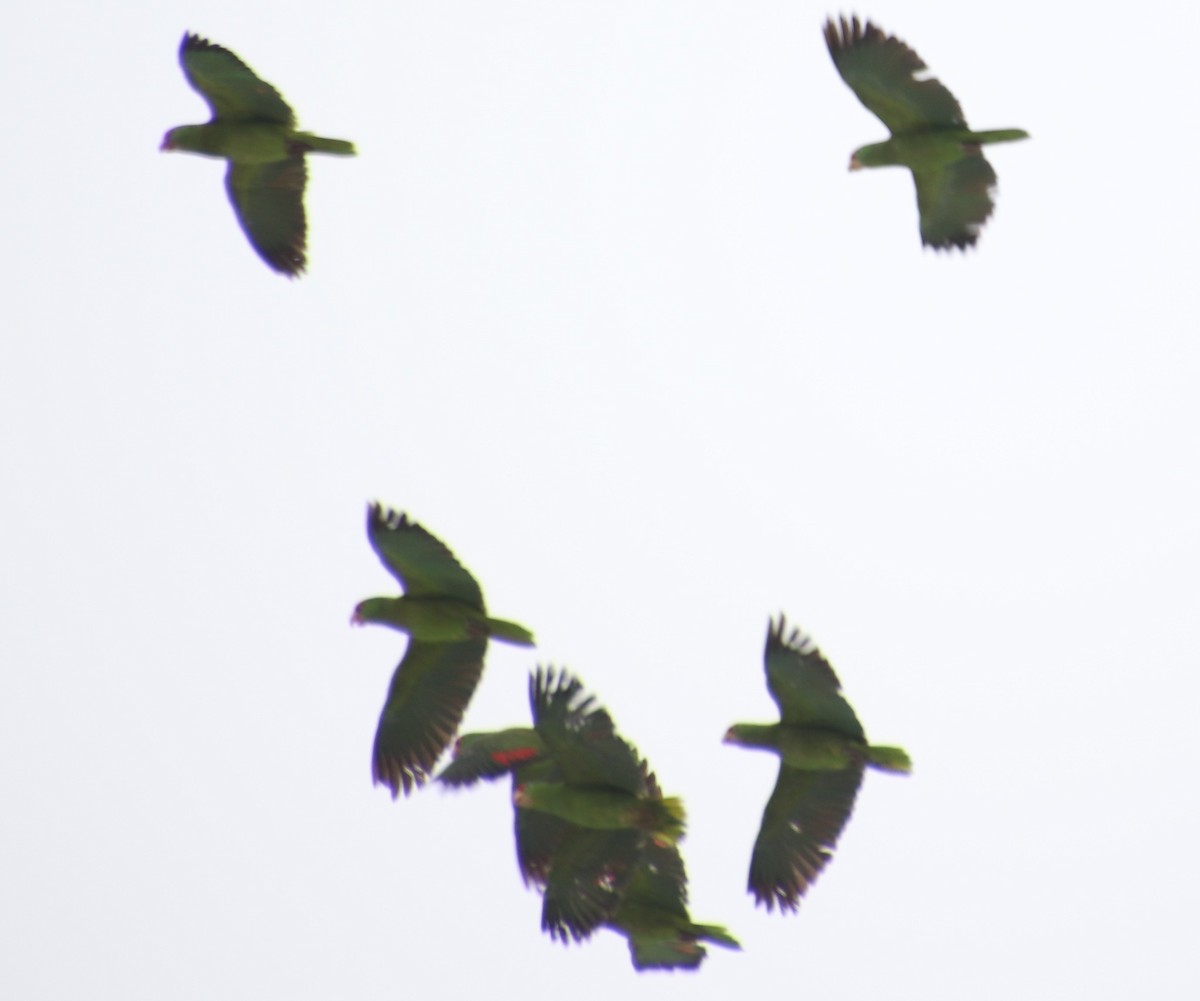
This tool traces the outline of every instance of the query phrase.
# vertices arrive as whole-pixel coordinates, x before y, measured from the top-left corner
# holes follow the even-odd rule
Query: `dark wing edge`
[[[793,627],[789,632],[786,617],[781,613],[776,620],[770,620],[764,654],[768,690],[779,709],[783,723],[822,727],[858,740],[865,740],[865,733],[852,707],[841,693],[841,685],[836,673],[810,636]]]
[[[540,665],[530,674],[529,699],[535,727],[569,782],[602,785],[622,789],[636,796],[643,795],[645,788],[645,771],[635,749],[617,734],[611,717],[605,709],[596,704],[594,697],[585,694],[581,682],[567,671]]]
[[[922,243],[938,250],[955,248],[964,250],[975,245],[980,231],[994,209],[993,191],[998,180],[995,172],[977,144],[965,144],[962,157],[939,169],[913,171],[917,195]]]
[[[453,739],[482,673],[487,640],[473,640],[451,644],[434,644],[410,640],[404,657],[394,673],[379,721],[373,751],[373,780],[389,788],[395,799],[401,790],[406,795],[426,781],[440,756]]]
[[[826,44],[838,72],[863,105],[880,119],[893,135],[928,126],[967,127],[960,105],[951,92],[934,77],[916,78],[928,68],[919,55],[898,38],[887,34],[870,21],[861,22],[857,16],[841,16],[838,21],[829,17],[824,28]]]
[[[584,940],[613,915],[622,902],[626,887],[634,874],[646,836],[638,830],[593,830],[569,824],[545,874],[542,927],[552,938],[563,942]]]
[[[448,788],[458,788],[472,785],[481,780],[491,781],[543,759],[544,750],[534,731],[516,728],[511,730],[489,733],[473,733],[461,735],[455,743],[453,760],[437,775],[437,781]]]
[[[381,502],[372,502],[367,509],[367,531],[369,542],[386,569],[400,582],[409,597],[449,597],[467,604],[481,612],[485,611],[481,588],[476,580],[459,562],[451,550],[429,531],[403,513],[387,508]]]
[[[295,125],[295,114],[274,87],[260,78],[234,52],[195,33],[187,32],[182,38],[178,52],[180,64],[189,83],[206,101],[214,119],[253,120],[276,123],[291,127]],[[205,72],[206,63],[210,72]]]
[[[838,840],[851,814],[863,775],[862,765],[834,771],[800,771],[781,764],[776,784],[766,807],[752,854],[748,886],[756,901],[770,911],[777,905],[781,911],[797,911],[801,899],[831,859]]]
[[[264,164],[238,164],[231,161],[226,176],[226,189],[241,228],[255,251],[271,269],[292,279],[302,274],[306,266],[306,220],[303,199],[307,178],[306,166],[302,155]]]

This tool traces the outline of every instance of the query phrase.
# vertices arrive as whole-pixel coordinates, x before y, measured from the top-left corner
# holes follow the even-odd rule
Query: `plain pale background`
[[[841,1000],[1195,997],[1197,627],[1200,623],[1195,128],[1196,6],[1170,3],[1147,18],[1020,0],[980,13],[959,3],[885,3],[859,10],[913,45],[980,128],[1025,127],[1034,139],[993,149],[1000,202],[974,253],[922,251],[911,179],[900,170],[847,174],[850,150],[887,134],[836,76],[820,33],[828,8],[807,3],[633,0],[331,4],[198,2],[20,4],[7,13],[0,68],[5,109],[0,537],[0,995],[14,999],[236,999],[788,996]],[[488,729],[527,721],[525,677],[536,661],[575,670],[688,807],[692,915],[738,934],[744,953],[713,949],[699,974],[634,974],[618,935],[565,949],[539,933],[540,899],[519,884],[506,786],[393,801],[370,781],[371,735],[403,637],[346,625],[358,599],[397,591],[363,536],[365,502],[377,498],[408,512],[447,542],[482,582],[490,609],[536,630],[537,654],[494,644],[465,728]],[[795,916],[766,915],[745,892],[746,865],[776,761],[719,743],[730,722],[774,719],[760,664],[768,615],[782,611],[812,634],[835,666],[872,739],[905,744],[917,764],[910,780],[868,775],[839,853]],[[208,117],[175,62],[185,29],[229,47],[289,99],[305,128],[358,143],[358,159],[310,158],[310,274],[292,283],[267,271],[236,228],[216,161],[156,152],[165,129]]]

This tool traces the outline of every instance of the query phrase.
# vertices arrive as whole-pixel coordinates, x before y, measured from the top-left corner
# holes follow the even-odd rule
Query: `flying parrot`
[[[415,522],[376,503],[367,508],[367,534],[371,545],[387,570],[402,584],[404,596],[367,598],[356,606],[351,619],[352,624],[378,623],[409,634],[406,652],[393,676],[376,732],[373,759],[374,782],[390,787],[393,797],[422,784],[453,737],[482,674],[484,655],[489,637],[522,646],[533,646],[533,635],[521,625],[487,617],[480,586],[443,543]]]
[[[519,871],[526,886],[534,886],[543,893],[542,928],[556,941],[585,940],[614,912],[637,862],[644,837],[636,830],[591,830],[571,823],[547,812],[514,808],[514,831]],[[465,734],[456,742],[453,761],[439,773],[437,781],[452,789],[511,774],[514,791],[523,781],[562,781],[563,775],[532,728],[513,728],[500,732]],[[612,723],[606,712],[598,708],[579,721],[591,733],[612,732]]]
[[[911,771],[910,757],[901,748],[868,744],[854,711],[842,695],[837,675],[812,641],[793,628],[789,634],[783,615],[769,625],[765,654],[767,686],[780,711],[781,722],[769,725],[737,724],[728,729],[724,742],[773,752],[781,758],[776,784],[766,807],[751,858],[748,889],[766,909],[797,910],[801,898],[830,859],[838,839],[851,814],[866,766],[905,775]]]
[[[620,904],[605,924],[627,938],[633,965],[639,971],[649,969],[697,969],[707,954],[700,942],[705,941],[740,951],[740,944],[722,926],[693,923],[687,911],[687,878],[682,858],[676,846],[657,843],[650,838],[644,846],[636,869],[624,890]]]
[[[682,801],[673,797],[664,798],[647,766],[631,746],[614,732],[604,738],[582,731],[576,719],[591,704],[591,698],[579,702],[579,682],[565,672],[557,674],[552,670],[538,670],[530,679],[530,698],[535,730],[565,777],[561,782],[531,781],[521,783],[514,793],[514,802],[518,807],[550,813],[583,827],[608,830],[625,829],[644,830],[658,840],[673,844],[683,837],[685,816]]]
[[[996,173],[982,154],[981,145],[1029,138],[1021,128],[977,132],[969,129],[957,100],[937,79],[919,75],[927,66],[915,52],[898,39],[885,33],[870,21],[841,17],[839,23],[829,18],[824,29],[827,46],[838,72],[863,104],[887,126],[892,136],[888,141],[862,146],[851,155],[850,169],[901,165],[911,170],[916,186],[922,244],[939,249],[974,246],[980,229],[993,210],[991,192],[997,181]]]
[[[294,113],[274,87],[259,78],[234,53],[195,34],[186,33],[178,53],[187,80],[208,104],[213,115],[207,124],[179,126],[166,132],[160,150],[179,150],[227,160],[226,189],[242,229],[256,252],[274,270],[293,278],[305,270],[306,222],[303,198],[307,178],[305,154],[315,152],[354,156],[353,144],[343,140],[324,138],[296,130]]]
[[[584,693],[579,680],[565,673],[538,669],[530,679],[530,705],[541,729],[521,728],[462,736],[456,744],[454,760],[439,774],[437,781],[454,788],[512,773],[517,854],[523,878],[544,891],[542,926],[554,939],[581,941],[603,925],[627,937],[635,969],[695,969],[706,955],[701,940],[739,949],[737,942],[720,926],[693,924],[686,910],[686,874],[677,847],[638,826],[615,822],[608,807],[585,803],[581,809],[589,827],[552,812],[522,807],[519,789],[533,787],[556,788],[568,782],[567,773],[598,779],[601,775],[624,773],[648,798],[662,799],[653,775],[616,731],[609,714]],[[557,756],[554,748],[566,753],[567,765]]]

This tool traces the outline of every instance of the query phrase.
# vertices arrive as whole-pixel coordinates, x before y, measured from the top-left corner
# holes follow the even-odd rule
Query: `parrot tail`
[[[1016,141],[1029,138],[1029,133],[1020,129],[1003,129],[971,133],[970,141],[982,144]]]
[[[678,797],[666,797],[656,802],[661,808],[655,831],[655,841],[673,846],[684,837],[686,814],[682,799]]]
[[[489,618],[487,622],[490,635],[496,639],[515,645],[531,647],[535,645],[533,634],[528,629],[515,623],[499,619]]]
[[[324,138],[307,133],[300,133],[296,137],[313,151],[318,152],[339,155],[357,155],[353,143],[345,140]]]
[[[698,939],[706,941],[732,949],[741,950],[740,943],[721,926],[698,924],[692,924],[689,932]]]
[[[871,766],[887,772],[909,774],[912,770],[912,763],[907,753],[901,748],[888,746],[874,745],[868,747],[868,762]]]

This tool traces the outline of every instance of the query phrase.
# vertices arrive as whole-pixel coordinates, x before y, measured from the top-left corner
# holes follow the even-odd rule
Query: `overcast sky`
[[[913,45],[979,128],[1024,127],[1034,138],[988,151],[1000,179],[997,210],[971,254],[921,250],[911,177],[901,170],[846,172],[850,150],[887,134],[835,74],[820,31],[830,7],[791,0],[470,0],[419,4],[132,0],[120,7],[51,1],[7,10],[0,75],[7,98],[0,208],[5,307],[0,346],[0,996],[16,999],[377,999],[491,996],[883,999],[1196,997],[1197,670],[1200,665],[1200,324],[1197,317],[1196,6],[1170,3],[1143,20],[1075,4],[890,2],[857,9]],[[729,926],[745,951],[712,950],[699,974],[635,974],[616,934],[566,949],[539,933],[540,900],[517,875],[506,785],[394,801],[369,776],[373,728],[405,638],[347,624],[358,599],[397,591],[365,542],[364,505],[374,498],[407,512],[444,540],[482,583],[490,611],[535,629],[537,652],[494,645],[464,728],[477,731],[527,722],[527,671],[539,662],[571,667],[688,806],[692,917]],[[745,891],[749,852],[777,768],[773,758],[720,744],[729,723],[775,719],[760,660],[769,615],[782,611],[813,636],[834,665],[872,740],[908,747],[913,777],[869,774],[836,857],[795,916],[767,915]],[[291,283],[263,266],[236,227],[217,161],[157,151],[164,130],[208,117],[175,61],[185,29],[229,47],[283,93],[307,129],[356,142],[358,158],[309,158],[309,275]]]

